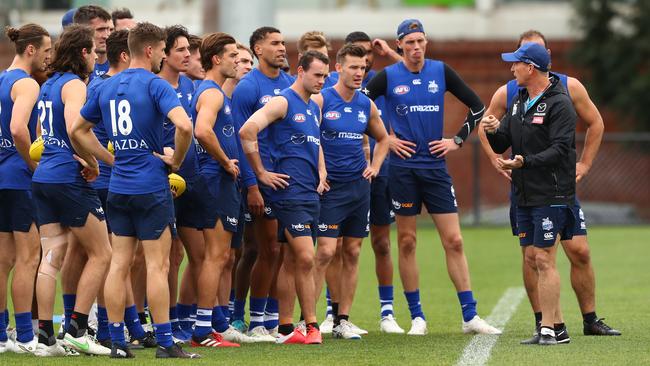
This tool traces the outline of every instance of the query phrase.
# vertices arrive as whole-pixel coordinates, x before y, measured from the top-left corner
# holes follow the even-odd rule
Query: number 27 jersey
[[[127,69],[105,81],[91,99],[87,101],[81,111],[81,117],[93,123],[103,123],[109,138],[115,148],[115,160],[109,186],[109,192],[124,194],[143,194],[156,192],[168,188],[167,168],[163,161],[153,155],[153,151],[162,154],[163,150],[163,124],[168,113],[173,109],[181,106],[176,93],[168,83],[145,69]]]

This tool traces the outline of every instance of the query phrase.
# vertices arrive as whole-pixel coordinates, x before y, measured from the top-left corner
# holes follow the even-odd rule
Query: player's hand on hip
[[[326,192],[330,190],[330,188],[329,184],[326,179],[321,179],[317,188],[317,193],[321,195]]]
[[[429,152],[433,155],[439,157],[444,157],[448,152],[457,150],[461,147],[458,145],[451,139],[441,138],[443,139],[429,142]]]
[[[576,183],[581,181],[588,173],[590,169],[590,166],[579,161],[576,165]]]
[[[229,159],[224,167],[224,168],[229,175],[231,175],[234,180],[236,180],[239,174],[238,160],[236,159]]]
[[[487,115],[489,116],[484,116],[480,122],[485,132],[489,134],[495,134],[500,125],[500,121],[493,115]]]
[[[160,159],[167,165],[170,167],[171,172],[177,172],[180,166],[180,163],[175,163],[173,157],[173,153],[172,155],[164,154],[160,154],[154,151],[153,154]]]
[[[248,187],[247,200],[249,212],[255,216],[260,216],[264,214],[264,201],[262,196],[257,185],[252,186]]]
[[[402,159],[406,159],[411,157],[415,152],[416,144],[413,142],[405,140],[402,140],[393,135],[389,135],[389,147],[392,152],[397,155]]]
[[[93,156],[91,161],[89,163],[77,155],[75,153],[72,157],[82,165],[82,169],[80,173],[84,179],[88,182],[92,182],[96,180],[96,179],[99,174],[99,167],[96,159]]]
[[[286,188],[290,184],[288,183],[289,175],[271,172],[265,170],[258,176],[258,180],[264,184],[271,187],[275,190],[282,189]]]
[[[363,174],[363,178],[369,181],[370,182],[372,182],[373,179],[377,177],[378,173],[378,171],[374,168],[372,166],[368,166],[364,171]]]

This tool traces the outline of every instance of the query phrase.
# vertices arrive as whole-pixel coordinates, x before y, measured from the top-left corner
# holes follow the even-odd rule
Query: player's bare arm
[[[587,129],[582,154],[576,165],[576,181],[578,182],[588,174],[599,148],[604,131],[604,123],[602,117],[597,108],[590,98],[586,89],[580,81],[569,76],[567,83],[569,91],[574,107],[579,118],[587,125]]]
[[[373,154],[372,163],[366,169],[363,174],[363,178],[370,180],[375,177],[376,177],[388,152],[388,140],[389,138],[383,122],[380,117],[379,112],[374,102],[371,102],[371,114],[368,126],[368,132],[376,141],[375,148]]]
[[[10,126],[11,134],[17,151],[30,169],[34,171],[37,165],[30,157],[29,150],[31,143],[28,125],[30,116],[39,95],[39,88],[38,84],[34,79],[28,78],[23,78],[14,84],[11,95],[14,102],[14,107],[12,111]]]

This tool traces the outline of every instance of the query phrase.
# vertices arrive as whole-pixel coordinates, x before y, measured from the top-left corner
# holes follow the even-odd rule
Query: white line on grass
[[[507,289],[494,308],[491,313],[485,320],[496,328],[503,329],[514,313],[525,295],[525,291],[523,287],[512,287]],[[498,339],[498,336],[490,335],[475,335],[466,347],[457,365],[485,365],[489,359],[491,351]]]

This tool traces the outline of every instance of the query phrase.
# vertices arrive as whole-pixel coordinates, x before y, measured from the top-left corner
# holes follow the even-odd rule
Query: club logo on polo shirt
[[[367,123],[367,118],[364,112],[365,111],[359,111],[358,114],[358,121],[364,124]]]
[[[410,91],[410,87],[406,85],[399,85],[395,87],[394,88],[393,90],[394,94],[401,95],[406,94]]]
[[[305,115],[301,113],[298,113],[293,116],[293,120],[296,122],[301,123],[306,121],[306,117]]]
[[[428,92],[432,93],[434,94],[438,92],[439,88],[440,87],[436,84],[435,80],[431,80],[433,81],[429,81],[428,88]]]
[[[547,217],[542,219],[542,226],[543,230],[547,231],[553,229],[553,224],[549,217]]]
[[[234,126],[231,124],[226,124],[222,129],[223,136],[230,137],[234,134]]]
[[[547,105],[546,103],[541,103],[536,107],[537,112],[542,113],[544,113],[546,111]]]
[[[341,116],[341,114],[337,111],[329,111],[325,113],[324,118],[330,120],[338,120]]]

